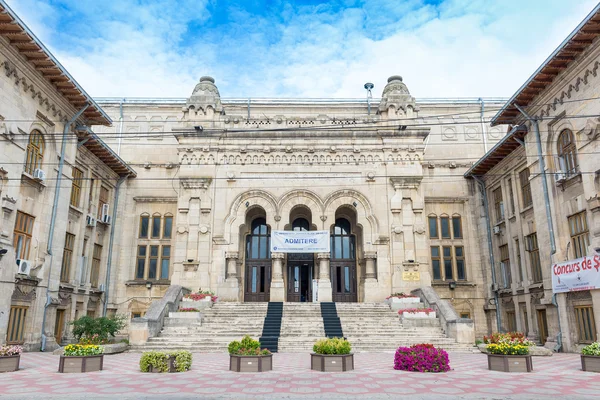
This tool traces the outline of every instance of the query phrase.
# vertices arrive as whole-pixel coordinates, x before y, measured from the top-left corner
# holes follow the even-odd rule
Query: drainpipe
[[[484,116],[485,107],[484,103],[483,98],[479,98],[479,101],[481,105],[480,119],[482,132],[483,141],[484,149],[484,154],[487,154],[488,150],[487,137],[485,129]]]
[[[121,156],[120,155],[120,152],[122,140],[123,125],[124,121],[123,108],[123,103],[127,100],[124,98],[120,101],[119,108],[120,117],[119,124],[119,133],[118,138],[117,155]]]
[[[556,249],[555,237],[551,212],[546,172],[545,161],[542,152],[542,147],[539,129],[538,119],[530,116],[518,105],[515,102],[514,105],[517,109],[527,120],[531,122],[534,128],[538,157],[542,179],[546,215],[549,232],[551,249],[550,260],[551,264],[552,264]],[[553,294],[551,303],[557,307],[558,329],[557,345],[553,351],[559,351],[562,347],[562,334],[560,308],[557,303],[556,294]]]
[[[58,173],[55,186],[55,192],[48,238],[47,252],[50,256],[50,264],[48,270],[48,281],[46,287],[46,301],[43,312],[41,339],[41,351],[45,351],[46,339],[44,330],[47,316],[47,309],[51,303],[50,288],[51,275],[53,260],[53,250],[52,252],[53,241],[57,212],[59,202],[60,188],[62,177],[66,149],[67,135],[70,131],[72,125],[83,113],[90,105],[88,102],[86,105],[73,116],[65,125],[63,131]]]
[[[495,269],[495,263],[493,251],[492,238],[491,226],[488,209],[488,201],[485,183],[478,176],[472,176],[475,180],[480,186],[482,192],[483,200],[484,214],[486,222],[486,226],[488,243],[489,257],[490,261],[493,289],[497,288],[496,276]],[[498,292],[498,290],[493,290],[494,297],[496,308],[496,318],[497,328],[498,332],[501,332],[501,313]]]
[[[108,300],[109,296],[110,280],[112,261],[113,248],[118,204],[121,184],[128,178],[129,174],[120,177],[116,185],[115,194],[115,198],[112,215],[111,228],[109,243],[107,266],[107,270],[105,282],[104,303],[102,316],[106,316]]]

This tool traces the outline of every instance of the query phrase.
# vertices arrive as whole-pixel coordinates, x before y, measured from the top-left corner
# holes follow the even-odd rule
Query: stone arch
[[[342,189],[332,193],[324,200],[324,214],[326,218],[326,227],[334,223],[337,209],[343,206],[355,207],[357,218],[357,223],[362,229],[365,242],[365,251],[370,251],[373,243],[378,239],[379,233],[379,224],[373,210],[372,206],[366,197],[361,193],[353,189]]]
[[[319,218],[323,215],[324,211],[323,201],[314,192],[307,190],[293,190],[284,194],[278,201],[278,209],[282,218],[286,224],[292,210],[295,206],[302,205],[310,209],[312,214],[314,224],[320,225],[317,218]]]

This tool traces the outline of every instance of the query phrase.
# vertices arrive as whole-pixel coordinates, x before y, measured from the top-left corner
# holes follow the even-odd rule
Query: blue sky
[[[268,0],[6,0],[86,90],[93,96],[146,97],[187,97],[201,75],[214,76],[222,97],[364,97],[363,84],[368,81],[375,83],[374,96],[379,96],[388,76],[400,74],[415,97],[451,97],[510,96],[593,8],[597,1],[583,0],[343,0],[326,1],[314,0],[292,1]]]

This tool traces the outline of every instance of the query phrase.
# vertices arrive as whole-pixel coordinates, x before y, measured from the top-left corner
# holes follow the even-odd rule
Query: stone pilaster
[[[318,302],[332,302],[332,286],[330,278],[330,253],[318,253],[317,257],[319,261],[319,269],[318,292]]]
[[[227,301],[240,301],[239,285],[239,281],[237,273],[237,264],[239,256],[239,253],[235,251],[225,252],[226,266],[226,280],[221,286],[218,294],[221,299]]]
[[[271,255],[273,272],[272,270],[272,276],[270,292],[270,301],[279,302],[285,301],[285,287],[283,277],[283,261],[285,257],[285,253],[275,253],[271,253]]]
[[[377,258],[377,252],[366,252],[364,253],[365,265],[365,277],[367,280],[372,279],[376,280],[377,278],[375,266],[375,262]]]
[[[365,270],[364,293],[364,302],[373,302],[380,301],[382,297],[380,291],[379,283],[377,279],[376,265],[377,253],[376,251],[365,251],[363,257],[365,261]]]

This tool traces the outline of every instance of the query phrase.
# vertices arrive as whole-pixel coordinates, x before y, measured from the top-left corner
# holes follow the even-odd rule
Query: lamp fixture
[[[456,289],[457,283],[456,281],[449,281],[449,289],[452,290]]]
[[[147,281],[146,283],[146,287],[149,291],[152,287],[152,282]]]

